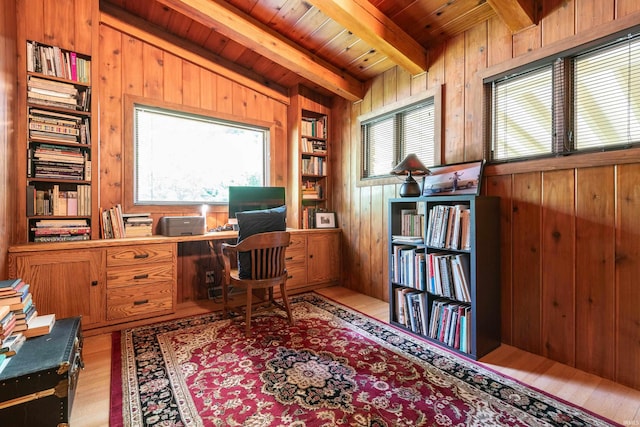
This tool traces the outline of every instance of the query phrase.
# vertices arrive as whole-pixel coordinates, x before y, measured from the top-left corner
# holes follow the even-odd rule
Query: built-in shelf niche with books
[[[476,360],[500,346],[499,199],[495,197],[470,195],[445,196],[393,198],[389,200],[389,269],[390,319],[391,323]]]
[[[288,195],[291,207],[296,209],[289,218],[294,227],[303,228],[315,228],[315,213],[329,210],[330,173],[329,154],[331,148],[329,126],[330,100],[302,86],[299,86],[292,90],[288,119],[289,119],[290,151],[292,160],[290,188]]]
[[[92,229],[92,148],[91,125],[91,58],[86,55],[33,41],[27,41],[26,50],[27,67],[26,82],[27,157],[26,162],[26,215],[28,223],[28,242],[53,242],[91,239]]]

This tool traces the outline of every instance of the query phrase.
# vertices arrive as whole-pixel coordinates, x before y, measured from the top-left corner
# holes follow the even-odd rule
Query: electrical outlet
[[[215,272],[213,271],[207,271],[206,274],[205,279],[205,283],[208,284],[213,284],[215,281]]]

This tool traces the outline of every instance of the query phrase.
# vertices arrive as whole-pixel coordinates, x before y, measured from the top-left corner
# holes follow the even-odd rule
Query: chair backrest
[[[260,280],[274,278],[286,274],[285,257],[285,253],[290,241],[290,233],[285,231],[278,231],[255,234],[244,239],[236,245],[236,250],[240,253],[246,253],[250,254],[251,262],[251,280]]]

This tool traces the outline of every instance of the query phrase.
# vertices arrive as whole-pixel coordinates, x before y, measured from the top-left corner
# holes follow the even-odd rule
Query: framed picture
[[[472,194],[479,195],[484,161],[477,161],[438,166],[429,168],[431,175],[427,175],[423,177],[422,196],[430,196],[462,194]]]
[[[315,224],[316,228],[336,228],[336,217],[334,212],[317,212],[315,218]]]

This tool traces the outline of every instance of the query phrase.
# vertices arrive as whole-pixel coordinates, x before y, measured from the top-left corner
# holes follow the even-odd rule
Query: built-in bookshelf
[[[91,58],[86,55],[33,41],[27,41],[26,52],[27,65],[26,82],[27,157],[26,162],[26,214],[28,225],[28,242],[53,242],[91,239],[92,196],[91,80]]]
[[[389,277],[390,319],[391,323],[474,359],[481,357],[500,345],[499,199],[495,197],[470,195],[450,195],[452,196],[399,198],[389,199]]]
[[[293,161],[293,176],[291,196],[293,206],[297,208],[293,217],[296,226],[300,228],[315,228],[315,213],[329,211],[329,152],[330,148],[329,127],[329,101],[303,87],[299,87],[293,92],[289,115],[290,123],[290,133],[292,140],[290,145]]]

